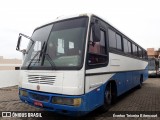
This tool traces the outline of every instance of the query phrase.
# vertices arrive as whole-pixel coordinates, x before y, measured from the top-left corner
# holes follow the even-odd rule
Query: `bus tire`
[[[100,108],[101,111],[104,112],[108,110],[111,106],[112,100],[111,88],[111,84],[108,84],[106,87],[105,91],[104,92],[104,103]]]
[[[138,87],[138,89],[142,88],[143,79],[142,75],[141,75]]]

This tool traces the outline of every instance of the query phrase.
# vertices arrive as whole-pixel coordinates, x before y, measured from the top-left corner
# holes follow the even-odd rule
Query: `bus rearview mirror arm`
[[[16,49],[18,52],[20,49],[20,45],[22,36],[19,36],[18,39]]]

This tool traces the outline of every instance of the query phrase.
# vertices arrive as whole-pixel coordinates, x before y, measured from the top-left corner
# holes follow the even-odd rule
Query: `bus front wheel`
[[[108,86],[107,84],[104,94],[104,103],[100,108],[102,112],[104,112],[108,110],[111,106],[112,100],[111,86],[111,84],[109,84]]]

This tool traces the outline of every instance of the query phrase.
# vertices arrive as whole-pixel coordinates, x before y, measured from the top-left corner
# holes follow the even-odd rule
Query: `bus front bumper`
[[[63,95],[50,93],[46,93],[37,91],[34,91],[22,88],[19,88],[19,97],[21,101],[33,106],[45,109],[45,110],[52,111],[56,113],[58,113],[73,116],[80,116],[85,114],[89,112],[85,107],[86,105],[85,95],[75,96]]]

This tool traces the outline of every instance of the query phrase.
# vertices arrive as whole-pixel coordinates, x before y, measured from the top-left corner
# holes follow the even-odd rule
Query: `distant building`
[[[149,58],[160,58],[160,49],[156,51],[154,48],[147,48],[147,54]]]
[[[19,69],[19,68],[21,65],[22,64],[22,60],[18,59],[4,59],[3,56],[0,56],[0,70],[14,70]]]

